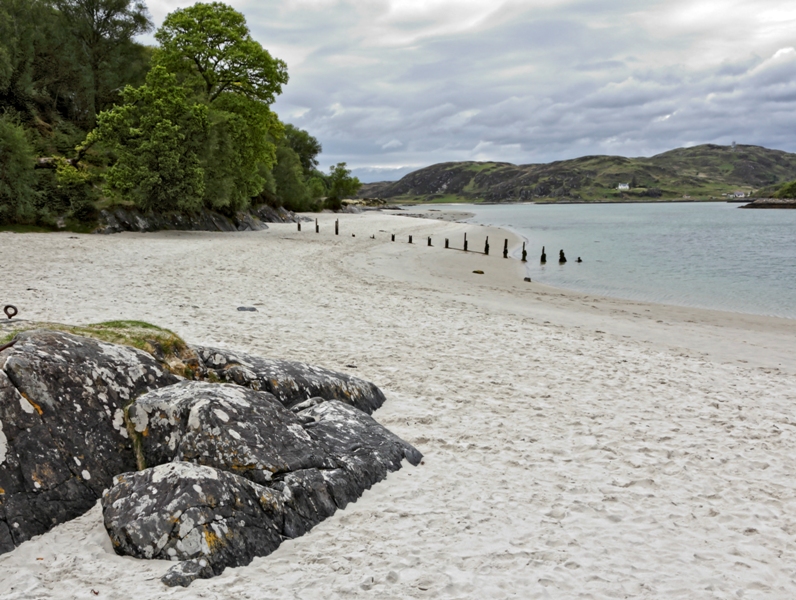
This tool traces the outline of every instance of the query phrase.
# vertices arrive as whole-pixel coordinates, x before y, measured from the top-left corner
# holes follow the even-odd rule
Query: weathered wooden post
[[[301,231],[301,222],[299,221],[297,221],[297,229],[300,233]]]
[[[427,241],[427,245],[430,247],[432,246],[431,239],[431,237],[429,236]]]
[[[339,220],[336,219],[335,224],[335,235],[339,235]]]
[[[508,241],[506,238],[504,241],[503,255],[503,259],[508,258]]]
[[[449,239],[447,238],[445,238],[445,249],[448,249],[449,247]]]
[[[315,222],[315,229],[316,233],[319,233],[319,227],[318,220],[316,217]]]
[[[489,247],[488,236],[486,237],[484,253],[485,255],[489,255]]]
[[[464,240],[463,249],[466,253],[468,251],[468,247],[467,236],[465,232],[464,236]]]
[[[395,234],[392,234],[391,237],[391,241],[394,242],[395,242]]]
[[[540,262],[542,263],[540,264],[545,264],[547,259],[546,258],[545,247],[543,246]]]
[[[522,262],[527,262],[527,253],[525,247],[525,242],[523,242],[522,255],[521,263]]]
[[[413,243],[413,237],[414,236],[410,235],[408,237],[408,243],[411,244]]]

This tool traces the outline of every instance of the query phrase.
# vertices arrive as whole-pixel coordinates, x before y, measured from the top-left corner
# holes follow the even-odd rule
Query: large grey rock
[[[260,484],[267,484],[275,474],[311,468],[333,468],[334,464],[324,449],[307,434],[298,418],[279,403],[273,395],[232,384],[219,384],[191,381],[186,381],[152,391],[138,398],[128,409],[128,416],[136,431],[141,434],[141,448],[147,466],[176,461],[186,461],[209,466],[236,473]]]
[[[220,574],[226,566],[246,566],[254,557],[267,555],[277,548],[283,539],[283,527],[286,508],[280,492],[253,483],[237,475],[190,463],[176,462],[118,476],[113,487],[102,496],[104,523],[117,553],[141,558],[194,562],[177,566],[164,576],[164,582],[170,585],[187,585],[195,578]]]
[[[246,564],[255,556],[269,554],[283,538],[296,538],[361,496],[362,492],[400,467],[404,458],[417,465],[422,455],[363,412],[341,402],[314,398],[288,411],[273,396],[236,385],[184,382],[144,394],[127,410],[130,421],[141,436],[141,448],[147,462],[176,461],[119,477],[102,502],[106,525],[117,553],[146,558],[167,558],[182,561],[162,578],[167,585],[187,585],[194,579],[220,573],[224,567]],[[245,529],[256,521],[258,529],[249,533]]]
[[[392,433],[368,415],[338,401],[330,401],[317,404],[297,412],[310,436],[323,448],[334,461],[342,476],[329,472],[331,486],[337,505],[344,509],[346,503],[353,501],[374,484],[386,477],[388,472],[400,469],[403,458],[417,466],[423,455],[411,445]]]
[[[35,535],[44,533],[55,525],[80,515],[92,507],[116,474],[135,469],[136,463],[123,418],[123,407],[141,393],[176,382],[177,378],[164,370],[150,355],[135,349],[53,331],[37,330],[18,334],[15,346],[0,353],[0,552],[6,552]]]
[[[416,449],[392,433],[367,414],[341,402],[314,398],[287,410],[270,394],[235,385],[187,381],[152,391],[138,398],[128,409],[128,416],[136,432],[140,434],[140,446],[146,465],[156,465],[174,461],[186,461],[236,473],[256,483],[284,488],[285,482],[296,489],[298,496],[318,496],[315,507],[328,506],[325,487],[334,505],[343,508],[392,471],[398,470],[404,458],[416,466],[422,457]],[[330,514],[326,509],[303,511],[297,506],[298,512],[306,515],[305,530]]]
[[[217,348],[196,346],[194,347],[207,370],[221,380],[232,382],[257,390],[266,391],[274,395],[283,405],[290,408],[313,397],[320,397],[328,400],[335,399],[355,407],[369,414],[381,406],[385,402],[385,397],[379,388],[371,383],[355,377],[323,368],[296,362],[250,356],[246,354]]]
[[[101,495],[106,526],[118,553],[147,558],[167,558],[180,562],[163,579],[169,585],[187,585],[195,578],[216,575],[227,566],[247,564],[254,556],[269,554],[285,538],[298,537],[360,496],[366,489],[400,466],[404,457],[416,465],[421,455],[362,411],[380,405],[384,396],[373,384],[310,366],[209,350],[202,358],[211,373],[245,385],[184,381],[165,371],[157,360],[143,351],[59,332],[40,330],[19,334],[13,347],[0,352],[0,552],[9,551],[20,543],[88,510]],[[133,473],[143,460],[153,467]],[[282,395],[279,399],[261,388],[275,389]]]

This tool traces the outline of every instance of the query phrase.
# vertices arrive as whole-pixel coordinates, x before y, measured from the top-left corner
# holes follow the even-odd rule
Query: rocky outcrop
[[[267,229],[267,222],[285,223],[306,220],[283,208],[275,209],[266,204],[228,216],[204,208],[196,213],[187,214],[176,212],[161,213],[143,212],[137,209],[118,206],[100,211],[99,225],[95,232],[108,234],[127,231],[146,232],[170,230],[219,231],[227,232],[244,231],[257,231]]]
[[[141,451],[147,463],[170,462],[117,478],[102,500],[105,524],[117,553],[139,557],[189,561],[174,567],[163,579],[167,585],[188,585],[192,579],[219,574],[227,566],[239,566],[273,551],[284,538],[296,538],[359,497],[369,487],[400,467],[404,457],[416,466],[422,457],[419,452],[358,409],[335,400],[311,399],[289,411],[270,394],[227,384],[184,382],[148,393],[136,400],[127,413],[140,439]]]
[[[740,208],[761,209],[796,209],[796,199],[786,198],[760,198],[751,202],[740,207]]]
[[[165,370],[164,364],[142,350],[57,331],[35,330],[16,334],[11,346],[0,351],[0,553],[11,550],[22,542],[90,509],[101,496],[105,525],[118,553],[137,557],[169,559],[178,562],[162,579],[168,585],[187,585],[197,577],[209,577],[272,552],[286,538],[297,537],[358,498],[367,489],[400,467],[404,459],[417,466],[421,453],[365,414],[383,403],[384,395],[373,384],[341,374],[297,363],[270,360],[200,347],[190,375],[227,379],[238,384],[186,380]]]
[[[140,437],[141,454],[146,465],[154,465],[175,461],[184,461],[210,466],[239,474],[257,483],[266,484],[276,474],[310,468],[330,468],[334,466],[323,448],[306,433],[298,418],[270,394],[235,385],[187,381],[151,392],[137,399],[128,410],[129,420]]]
[[[207,578],[219,574],[228,566],[241,566],[249,563],[254,557],[267,555],[279,546],[284,535],[285,506],[282,493],[253,483],[237,475],[208,467],[182,462],[176,462],[118,476],[102,500],[104,523],[117,553],[138,558],[193,562],[176,566],[163,577],[166,585],[187,585],[197,577]]]
[[[398,470],[404,458],[414,465],[418,465],[423,456],[415,448],[390,432],[371,417],[352,407],[337,401],[315,403],[312,399],[309,407],[298,411],[297,415],[303,422],[306,431],[330,456],[344,477],[340,479],[337,472],[333,474],[334,485],[330,485],[337,504],[342,508],[349,502],[353,501],[374,484],[386,477],[388,472]]]
[[[14,345],[0,354],[0,552],[8,551],[33,536],[45,532],[55,525],[80,515],[91,507],[119,473],[135,469],[136,463],[123,418],[123,407],[141,393],[175,383],[177,378],[164,370],[152,356],[139,350],[54,331],[36,330],[19,334]]]
[[[195,349],[210,375],[226,382],[232,382],[260,391],[266,391],[272,394],[285,406],[290,408],[313,397],[338,400],[351,405],[369,414],[381,406],[385,400],[383,393],[372,383],[341,373],[297,362],[261,358],[217,348],[196,346]]]

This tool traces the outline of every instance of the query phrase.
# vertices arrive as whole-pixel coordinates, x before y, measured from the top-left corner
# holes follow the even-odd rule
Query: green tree
[[[35,119],[38,107],[47,104],[47,88],[51,86],[57,72],[61,72],[61,77],[70,70],[62,58],[70,53],[59,40],[59,33],[54,25],[56,14],[42,2],[34,0],[4,0],[0,4],[0,110],[16,112],[26,123]]]
[[[142,85],[149,62],[150,50],[128,38],[116,39],[109,47],[103,46],[104,55],[96,78],[92,76],[91,60],[66,15],[71,14],[69,6],[64,5],[64,13],[53,7],[54,0],[1,0],[0,5],[0,111],[17,113],[26,127],[35,133],[32,140],[40,153],[63,152],[64,142],[70,154],[94,119],[94,83],[99,84],[100,106],[108,105],[119,98],[118,91],[129,83]]]
[[[276,159],[276,149],[272,140],[282,138],[283,127],[268,107],[288,79],[285,63],[274,58],[251,37],[243,15],[226,5],[216,2],[207,4],[199,3],[168,15],[155,37],[162,44],[155,54],[155,62],[176,75],[184,86],[192,91],[208,105],[209,131],[201,162],[205,175],[205,205],[213,209],[232,212],[246,208],[251,198],[260,194],[266,187],[266,178],[263,174],[272,168]]]
[[[56,174],[56,193],[70,215],[82,221],[89,221],[97,215],[93,204],[99,197],[94,187],[92,174],[84,167],[74,165],[60,157],[57,161]]]
[[[313,171],[318,165],[317,155],[322,152],[322,147],[319,141],[307,132],[290,124],[285,124],[285,141],[290,148],[298,155],[302,167],[307,178],[311,177]]]
[[[273,169],[277,199],[282,206],[295,211],[305,211],[310,208],[309,204],[310,196],[299,156],[293,149],[281,143],[277,148],[277,162]]]
[[[330,167],[330,172],[327,177],[328,193],[326,203],[327,208],[338,210],[342,207],[342,199],[354,196],[359,190],[362,185],[358,178],[351,176],[351,171],[346,168],[346,162],[341,162],[334,166]]]
[[[119,66],[118,56],[120,52],[133,46],[132,37],[151,30],[152,24],[146,6],[142,0],[52,0],[53,4],[64,18],[72,35],[79,43],[89,69],[90,79],[88,106],[90,125],[93,125],[96,116],[103,107],[103,97],[107,89],[106,80],[112,85],[115,81],[113,66]]]
[[[324,173],[313,169],[313,173],[307,183],[309,196],[311,201],[315,201],[325,196],[326,196],[327,190]]]
[[[210,208],[229,213],[247,208],[251,199],[262,192],[266,183],[264,173],[272,168],[276,160],[276,148],[270,140],[272,135],[282,130],[275,114],[271,112],[265,104],[251,101],[244,97],[225,93],[209,109],[209,126],[208,135],[201,163],[205,171],[205,205]]]
[[[27,139],[23,128],[8,117],[0,117],[0,223],[14,223],[33,219],[35,215],[34,208],[36,199],[34,166],[35,160],[33,149]]]
[[[199,3],[187,8],[177,10],[169,14],[155,36],[161,46],[156,56],[157,63],[182,76],[186,84],[194,86],[204,94],[208,103],[214,103],[223,93],[234,93],[270,105],[288,81],[287,68],[283,61],[273,58],[268,51],[252,38],[243,15],[231,7],[219,2]]]
[[[193,211],[201,208],[205,192],[205,173],[199,161],[205,149],[208,126],[207,106],[188,99],[185,89],[178,84],[175,76],[162,67],[154,67],[147,76],[145,85],[138,88],[128,86],[123,93],[124,103],[100,114],[97,128],[88,135],[83,150],[99,141],[104,143],[119,157],[106,173],[108,189],[142,209],[164,211],[170,210]]]

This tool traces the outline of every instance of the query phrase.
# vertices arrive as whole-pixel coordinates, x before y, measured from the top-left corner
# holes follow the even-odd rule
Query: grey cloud
[[[282,119],[308,130],[323,143],[322,167],[345,160],[363,180],[395,178],[423,165],[453,160],[492,159],[526,164],[598,153],[645,155],[692,143],[752,143],[796,151],[792,135],[796,111],[796,52],[771,58],[778,49],[792,44],[775,38],[752,46],[754,23],[731,23],[726,15],[712,34],[706,26],[658,29],[655,22],[682,3],[657,0],[565,2],[535,8],[524,2],[509,3],[473,29],[459,33],[428,34],[444,16],[438,9],[391,24],[388,0],[365,3],[345,2],[304,3],[299,11],[291,2],[269,1],[237,5],[246,15],[254,35],[267,48],[283,48],[302,58],[288,63],[291,80],[274,107]],[[748,30],[741,50],[725,39],[726,31]],[[702,59],[706,47],[728,52],[712,62]]]
[[[574,69],[578,71],[584,71],[601,72],[626,67],[626,63],[619,60],[606,60],[604,61],[575,64]]]

